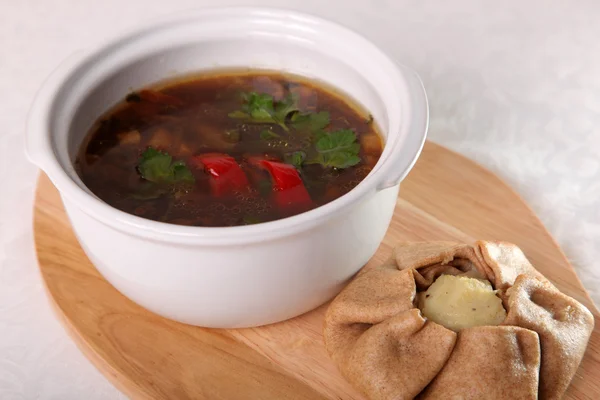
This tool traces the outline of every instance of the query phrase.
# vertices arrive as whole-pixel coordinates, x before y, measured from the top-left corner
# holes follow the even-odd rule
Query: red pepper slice
[[[209,153],[192,157],[192,163],[199,167],[203,167],[206,172],[211,176],[210,182],[212,195],[219,197],[228,196],[240,191],[247,190],[249,183],[245,174],[234,158],[226,154],[214,153]]]
[[[248,161],[253,165],[268,171],[272,179],[274,191],[273,196],[275,202],[280,210],[290,212],[300,212],[305,211],[313,206],[313,203],[296,168],[291,165],[279,162],[255,158],[253,158]]]

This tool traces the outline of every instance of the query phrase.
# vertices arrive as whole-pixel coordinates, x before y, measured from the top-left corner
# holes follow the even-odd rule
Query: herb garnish
[[[323,111],[316,113],[294,113],[291,118],[291,123],[294,128],[298,130],[306,130],[310,131],[315,132],[322,130],[329,125],[330,121],[330,116],[329,112]]]
[[[317,156],[313,159],[305,162],[312,164],[320,164],[325,167],[330,167],[343,169],[358,164],[361,160],[359,156],[360,145],[356,140],[357,138],[355,132],[349,129],[343,129],[332,132],[327,132],[320,136],[316,144]]]
[[[241,94],[244,101],[241,110],[228,113],[229,117],[242,120],[249,123],[272,123],[280,126],[286,131],[290,131],[285,121],[289,114],[298,111],[297,98],[295,95],[291,94],[281,101],[274,101],[273,97],[267,94],[261,93],[252,92]]]
[[[296,151],[294,152],[285,154],[284,157],[284,162],[288,164],[290,164],[294,166],[298,169],[300,169],[307,156],[305,152],[303,151]]]
[[[162,152],[149,146],[148,149],[142,153],[138,166],[138,170],[142,177],[147,180],[154,183],[166,183],[170,184],[179,183],[191,183],[195,181],[194,176],[183,161],[177,161],[173,162],[172,156],[165,152]]]
[[[229,113],[229,117],[242,120],[249,123],[268,124],[277,124],[288,133],[291,128],[297,131],[310,134],[309,147],[315,146],[313,149],[305,148],[306,151],[297,151],[285,155],[285,162],[300,169],[303,163],[312,164],[319,164],[325,167],[344,169],[355,165],[361,162],[359,155],[360,145],[357,141],[356,133],[350,129],[342,129],[331,132],[324,131],[330,125],[330,114],[326,111],[304,113],[299,110],[296,95],[291,94],[281,101],[276,101],[269,94],[250,92],[242,94],[243,103],[240,110]],[[270,129],[266,129],[260,132],[260,139],[268,141],[281,138],[279,134]],[[368,117],[367,123],[372,123],[372,116]],[[307,160],[307,154],[312,156]]]
[[[329,112],[323,111],[315,113],[300,113],[297,102],[297,95],[291,94],[281,101],[275,101],[272,96],[262,93],[250,92],[241,94],[244,102],[240,110],[234,111],[228,114],[231,118],[243,120],[250,123],[276,124],[282,127],[285,131],[289,131],[289,125],[297,130],[316,132],[325,128],[330,122],[330,117]]]

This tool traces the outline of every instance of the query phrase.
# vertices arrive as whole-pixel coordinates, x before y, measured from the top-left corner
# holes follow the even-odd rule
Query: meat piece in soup
[[[75,164],[82,180],[96,195],[110,205],[128,213],[153,220],[182,225],[215,227],[254,224],[289,217],[320,206],[343,196],[367,176],[382,154],[382,141],[372,117],[349,100],[322,83],[277,73],[256,71],[249,73],[226,72],[206,74],[133,92],[96,122],[81,147]]]

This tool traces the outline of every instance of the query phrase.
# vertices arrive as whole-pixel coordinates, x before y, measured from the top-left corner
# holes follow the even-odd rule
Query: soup
[[[382,154],[382,143],[372,117],[324,84],[289,75],[256,71],[258,72],[205,74],[133,92],[95,123],[82,145],[76,160],[76,168],[82,180],[93,193],[113,207],[141,217],[174,224],[211,227],[244,225],[271,221],[299,214],[337,199],[352,189],[367,176]]]

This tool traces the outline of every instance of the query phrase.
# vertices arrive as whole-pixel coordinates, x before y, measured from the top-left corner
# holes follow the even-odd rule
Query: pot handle
[[[398,137],[392,145],[392,151],[389,157],[393,158],[386,166],[382,174],[385,178],[377,187],[377,191],[383,190],[398,185],[406,176],[410,171],[416,162],[424,145],[426,139],[429,121],[429,110],[427,96],[422,82],[418,75],[412,70],[404,65],[398,64],[398,68],[402,71],[409,95],[410,119],[407,137]]]
[[[79,50],[68,57],[56,68],[44,82],[35,97],[27,117],[25,140],[25,151],[27,158],[41,169],[45,169],[53,151],[52,146],[51,136],[49,132],[52,128],[50,124],[53,108],[54,100],[64,82],[72,72],[74,67],[81,61],[84,55],[83,51]]]

